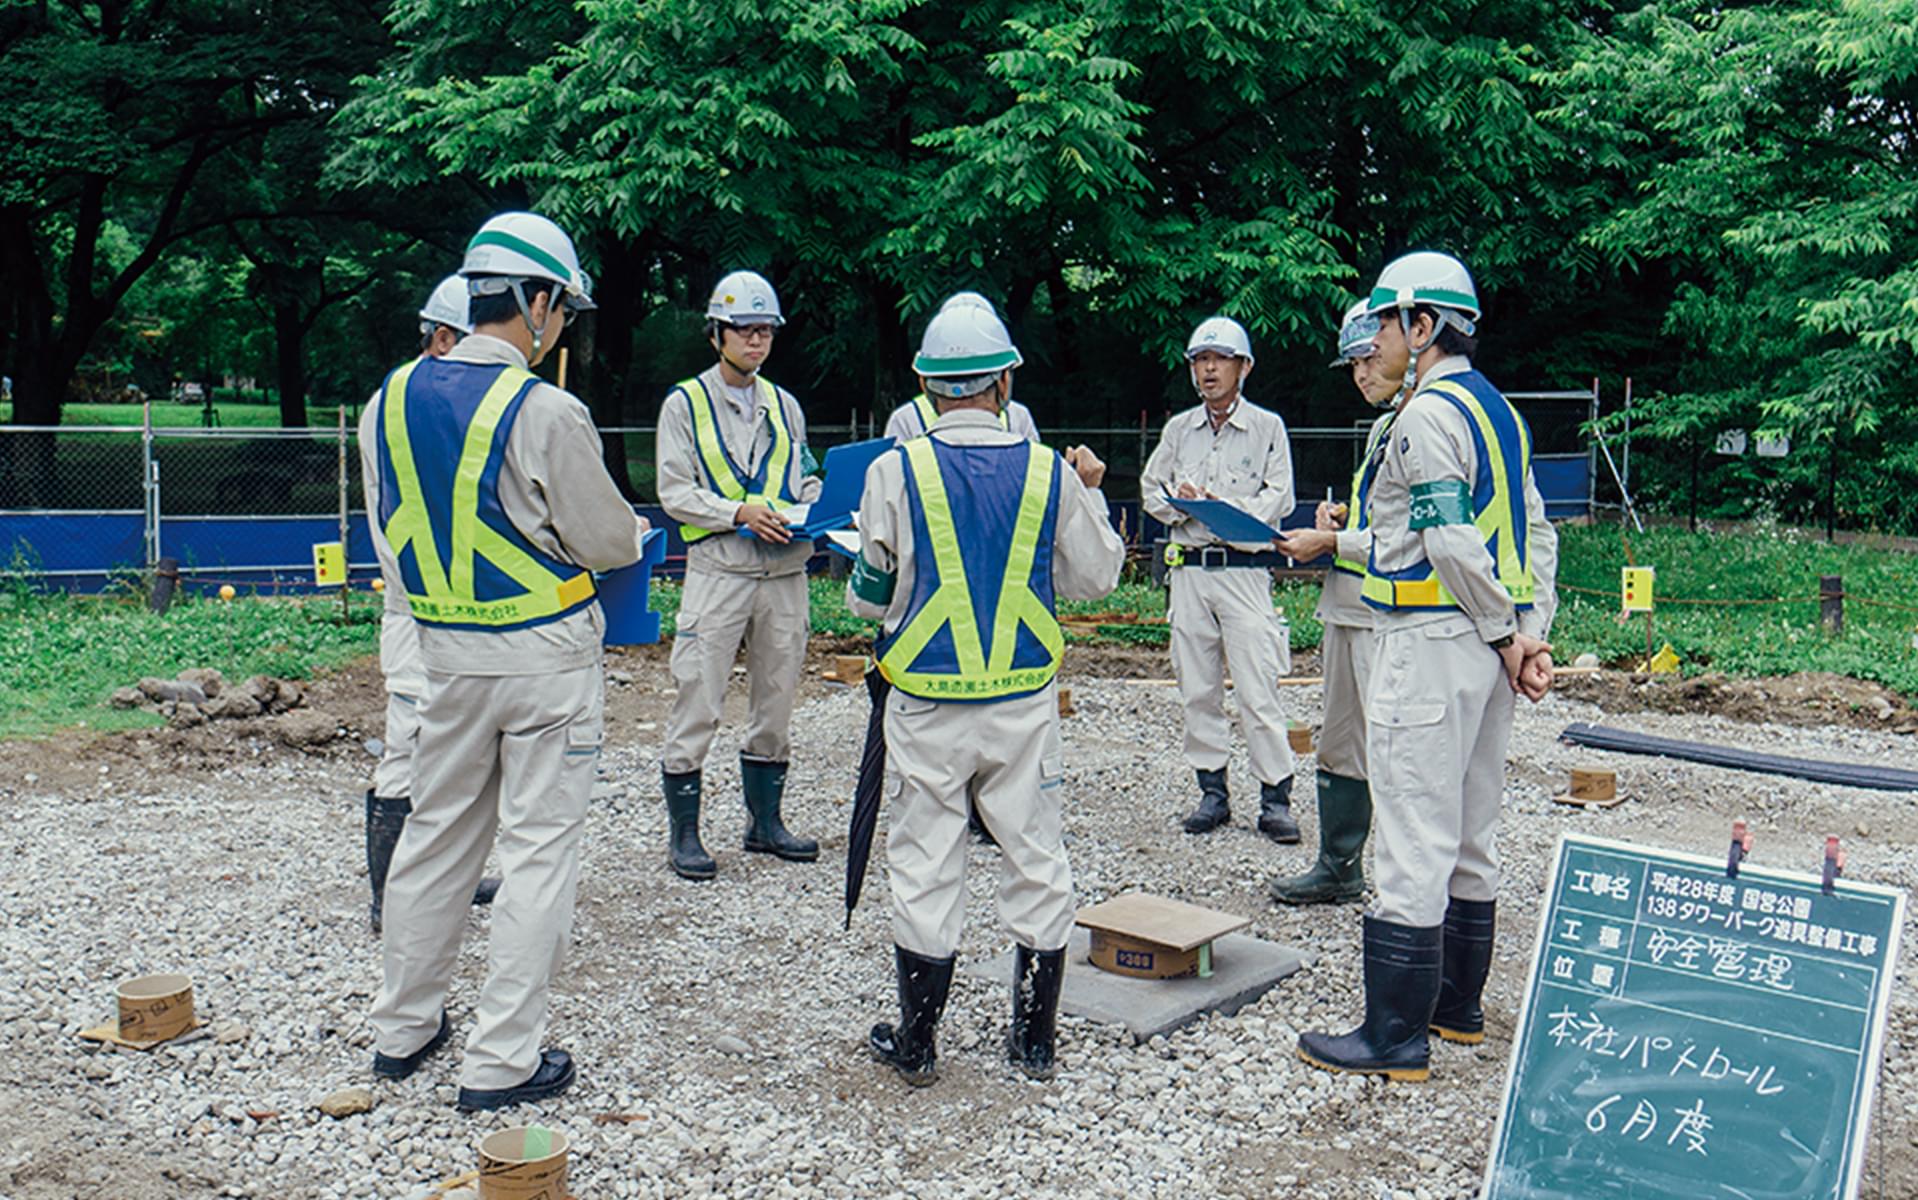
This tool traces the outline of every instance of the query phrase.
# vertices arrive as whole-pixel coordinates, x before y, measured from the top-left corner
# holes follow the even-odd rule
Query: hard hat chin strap
[[[1410,397],[1416,389],[1419,359],[1425,351],[1435,344],[1443,325],[1442,320],[1435,319],[1431,334],[1423,344],[1414,345],[1412,331],[1412,308],[1402,307],[1397,310],[1402,333],[1408,352],[1400,390],[1390,399],[1393,406]]]
[[[523,290],[523,280],[517,278],[510,280],[510,289],[531,337],[532,345],[528,363],[537,363],[540,359],[543,342],[542,329],[535,323]],[[549,304],[553,293],[549,291]]]

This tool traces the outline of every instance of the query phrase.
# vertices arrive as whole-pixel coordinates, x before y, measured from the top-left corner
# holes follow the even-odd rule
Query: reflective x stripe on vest
[[[916,556],[913,592],[906,613],[878,645],[878,667],[893,686],[910,695],[944,701],[1004,700],[1034,692],[1050,683],[1057,671],[1064,640],[1053,610],[1052,548],[1060,490],[1059,456],[1047,447],[1024,442],[1009,446],[951,446],[936,438],[916,438],[902,445]]]
[[[936,406],[926,394],[922,392],[914,397],[911,403],[920,421],[922,435],[931,430],[933,424],[939,417]],[[1009,408],[1001,408],[996,415],[1001,430],[1009,430]]]
[[[506,517],[497,489],[507,441],[526,395],[539,380],[525,369],[420,359],[393,372],[385,384],[378,433],[381,528],[400,566],[412,615],[424,625],[505,631],[554,621],[594,601],[593,576],[542,552],[517,531]]]
[[[1472,488],[1474,522],[1494,563],[1496,576],[1519,610],[1532,607],[1535,586],[1529,560],[1525,483],[1532,463],[1529,429],[1511,404],[1476,370],[1429,383],[1420,391],[1443,398],[1466,416],[1474,442],[1478,466]],[[1376,607],[1387,609],[1459,608],[1457,600],[1443,585],[1427,560],[1399,572],[1381,573],[1376,567],[1376,546],[1362,587],[1365,600]]]
[[[768,380],[755,376],[755,386],[762,399],[772,434],[772,444],[757,474],[742,471],[730,453],[719,426],[716,403],[701,380],[694,377],[675,386],[688,397],[696,446],[711,489],[727,499],[742,504],[756,504],[779,510],[797,502],[790,489],[791,437],[777,390]],[[712,535],[716,531],[688,524],[681,524],[681,538],[689,544]]]
[[[1366,444],[1360,467],[1353,478],[1345,526],[1346,531],[1358,531],[1369,527],[1367,501],[1371,485],[1388,442],[1386,436],[1392,423],[1389,417],[1376,425]],[[1336,558],[1332,568],[1362,579],[1366,573],[1366,563],[1355,560]]]

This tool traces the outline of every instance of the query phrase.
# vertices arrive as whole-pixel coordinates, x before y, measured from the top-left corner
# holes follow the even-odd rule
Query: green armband
[[[876,606],[884,606],[889,604],[894,594],[897,574],[878,571],[861,555],[855,562],[850,578],[851,589],[860,599]]]
[[[819,470],[820,464],[807,443],[802,443],[800,447],[800,474],[809,476]]]
[[[1472,525],[1474,521],[1469,487],[1464,481],[1443,480],[1435,482],[1412,485],[1410,490],[1409,527],[1412,531],[1447,525]]]

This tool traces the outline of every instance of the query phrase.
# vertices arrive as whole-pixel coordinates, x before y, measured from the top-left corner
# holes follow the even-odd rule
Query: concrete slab
[[[1194,976],[1162,980],[1135,979],[1101,970],[1088,963],[1089,931],[1076,927],[1070,938],[1060,1004],[1062,1012],[1124,1027],[1140,1041],[1188,1025],[1208,1013],[1232,1014],[1264,994],[1288,976],[1317,960],[1313,954],[1243,934],[1227,934],[1214,942],[1213,973],[1208,979]],[[986,961],[964,961],[961,969],[966,975],[1010,986],[1014,954],[1010,951]]]

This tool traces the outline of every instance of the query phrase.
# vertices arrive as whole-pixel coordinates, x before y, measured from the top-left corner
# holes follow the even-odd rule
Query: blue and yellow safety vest
[[[498,491],[506,444],[527,394],[539,380],[524,368],[420,359],[393,371],[385,382],[378,432],[381,529],[399,564],[412,614],[423,625],[502,631],[552,622],[594,602],[595,587],[590,573],[551,557],[519,533],[505,515]]]
[[[1025,442],[1004,446],[952,446],[937,438],[916,438],[902,445],[917,564],[908,608],[895,628],[876,644],[878,667],[892,685],[910,695],[942,701],[1005,700],[1041,690],[1056,676],[1064,640],[1054,612],[1052,551],[1061,486],[1060,457],[1048,447]]]
[[[1473,521],[1494,564],[1496,577],[1520,610],[1532,607],[1535,587],[1529,557],[1529,530],[1524,487],[1531,468],[1531,441],[1528,427],[1516,410],[1480,372],[1471,371],[1427,383],[1418,393],[1437,396],[1457,408],[1466,418],[1473,437],[1477,467],[1470,494]],[[1394,573],[1378,571],[1376,542],[1363,585],[1364,600],[1381,609],[1438,609],[1459,607],[1457,600],[1436,576],[1428,560]]]
[[[727,446],[720,427],[714,399],[700,378],[688,379],[675,386],[688,397],[696,446],[710,489],[731,501],[780,509],[798,502],[790,487],[790,466],[793,454],[793,443],[777,389],[765,378],[755,377],[755,386],[763,400],[772,435],[772,445],[756,473],[742,471]],[[689,524],[680,525],[682,539],[689,544],[712,535],[716,531]]]
[[[1372,483],[1388,443],[1386,437],[1392,423],[1389,416],[1375,424],[1366,444],[1361,464],[1353,478],[1345,526],[1345,531],[1359,531],[1368,527],[1367,501]],[[1348,559],[1335,558],[1333,569],[1362,579],[1367,573],[1366,563]]]
[[[923,392],[914,397],[911,404],[920,419],[922,435],[930,431],[939,416],[935,403]],[[996,418],[1001,430],[1009,430],[1009,408],[1003,407],[998,412]]]

